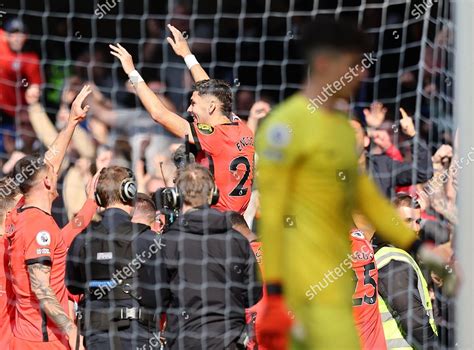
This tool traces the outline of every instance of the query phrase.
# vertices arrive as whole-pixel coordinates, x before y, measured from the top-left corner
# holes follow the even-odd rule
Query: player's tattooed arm
[[[176,54],[181,57],[187,62],[185,58],[187,56],[192,56],[192,53],[190,49],[186,39],[180,31],[175,27],[168,23],[168,27],[172,34],[173,38],[169,37],[166,39],[171,46]],[[206,72],[198,62],[194,60],[194,64],[189,68],[193,78],[195,82],[211,79]]]
[[[60,304],[53,290],[50,285],[50,277],[51,267],[40,263],[36,263],[28,265],[28,269],[30,281],[31,289],[36,296],[40,303],[40,307],[47,315],[64,333],[69,335],[75,328],[73,321],[69,318],[66,312]]]

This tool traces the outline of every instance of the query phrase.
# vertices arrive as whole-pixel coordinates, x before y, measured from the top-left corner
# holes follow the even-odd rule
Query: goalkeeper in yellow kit
[[[350,244],[348,233],[353,225],[351,216],[354,209],[362,212],[371,222],[381,237],[406,250],[418,251],[421,245],[412,231],[402,223],[395,211],[367,176],[359,171],[355,134],[346,115],[335,109],[337,99],[347,99],[353,94],[369,65],[375,61],[373,55],[367,54],[367,38],[355,26],[326,20],[318,20],[309,24],[303,35],[303,44],[310,72],[304,89],[276,107],[262,124],[257,134],[258,176],[262,215],[259,228],[262,238],[265,261],[265,278],[267,283],[268,299],[260,318],[262,345],[273,350],[288,348],[286,335],[290,322],[285,304],[293,311],[302,340],[302,349],[359,349],[360,345],[353,320],[351,300],[354,289],[350,267]]]

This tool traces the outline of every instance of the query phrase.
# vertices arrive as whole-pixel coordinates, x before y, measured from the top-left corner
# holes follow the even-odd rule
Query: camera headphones
[[[125,204],[134,201],[137,195],[137,187],[135,179],[132,171],[127,168],[128,176],[121,181],[119,192],[119,196],[121,201]],[[95,200],[98,206],[104,207],[105,203],[100,196],[96,188],[94,195]],[[101,170],[101,174],[103,172],[105,168]],[[99,177],[100,179],[100,174]]]
[[[163,207],[168,207],[168,209],[180,209],[183,203],[181,191],[176,187],[170,187],[168,188],[164,188],[161,193],[161,202]],[[217,204],[219,200],[219,192],[218,187],[214,185],[212,192],[212,196],[210,201],[208,204],[212,206]]]

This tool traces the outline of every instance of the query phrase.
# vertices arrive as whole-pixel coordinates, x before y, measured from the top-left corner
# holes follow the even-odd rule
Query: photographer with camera
[[[155,336],[157,322],[155,316],[159,311],[165,290],[159,286],[165,279],[165,270],[162,261],[162,244],[159,237],[148,225],[132,222],[137,194],[136,184],[132,171],[124,167],[113,166],[101,169],[96,189],[95,198],[98,205],[105,208],[101,221],[90,225],[75,239],[68,253],[66,272],[66,286],[72,294],[84,294],[80,307],[79,319],[85,345],[88,350],[101,349],[122,350],[140,348],[147,345]]]
[[[167,327],[165,335],[170,349],[236,349],[243,348],[245,334],[245,309],[257,303],[261,298],[262,290],[258,277],[258,267],[256,259],[246,238],[233,229],[229,213],[223,213],[209,207],[218,200],[218,192],[209,170],[198,164],[189,164],[179,171],[175,188],[167,190],[167,199],[173,201],[174,208],[180,208],[177,220],[173,222],[162,238],[165,262],[171,291],[170,304],[167,309]]]

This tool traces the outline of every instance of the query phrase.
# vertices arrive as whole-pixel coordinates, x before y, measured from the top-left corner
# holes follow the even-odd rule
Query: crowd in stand
[[[118,105],[92,81],[84,80],[80,74],[65,78],[56,115],[51,118],[42,103],[42,83],[38,56],[33,53],[22,53],[22,48],[27,39],[27,31],[24,23],[16,19],[9,22],[0,33],[0,46],[2,53],[0,59],[1,167],[0,171],[3,177],[0,194],[1,198],[10,198],[14,185],[10,186],[7,178],[12,176],[19,161],[27,156],[43,153],[54,144],[61,130],[67,126],[73,103],[84,85],[90,85],[90,94],[86,102],[89,106],[87,118],[78,122],[58,173],[58,198],[53,202],[52,215],[60,228],[72,220],[83,220],[84,203],[93,196],[90,187],[95,174],[102,169],[116,166],[132,169],[136,180],[137,189],[145,203],[154,197],[157,190],[164,187],[173,187],[177,169],[174,157],[183,140],[167,131],[150,117],[148,111],[141,107],[131,108]],[[360,167],[367,170],[387,199],[408,198],[417,204],[405,206],[418,208],[420,217],[416,219],[420,238],[433,241],[441,255],[454,264],[453,242],[455,238],[454,228],[457,222],[456,197],[458,173],[468,161],[470,155],[459,155],[456,151],[456,139],[454,135],[444,138],[452,142],[441,145],[433,151],[424,136],[418,134],[412,117],[401,107],[399,116],[388,118],[387,108],[376,100],[358,116],[353,116],[350,120],[356,134]],[[435,321],[438,327],[439,342],[445,346],[453,346],[453,301],[442,293],[443,280],[428,270],[423,270],[423,263],[418,261],[424,273],[433,307]],[[260,124],[272,109],[272,101],[263,99],[254,102],[253,94],[242,91],[237,93],[237,110],[249,115],[244,122],[252,133],[257,133]],[[258,187],[254,185],[251,190],[250,203],[243,214],[248,227],[239,222],[241,229],[237,230],[246,234],[249,242],[257,240],[260,213]],[[159,97],[169,111],[177,113],[182,109],[176,106],[172,95],[163,94],[165,82],[155,81],[147,84]],[[156,210],[156,215],[148,218],[148,224],[158,234],[162,234],[164,214]],[[6,211],[16,204],[2,199],[2,236],[10,230],[5,225]],[[151,44],[145,51],[145,59],[154,60],[156,52]],[[182,82],[166,80],[167,87],[182,88]],[[135,94],[133,87],[127,82],[123,89]],[[149,23],[150,31],[154,30],[153,23]]]

